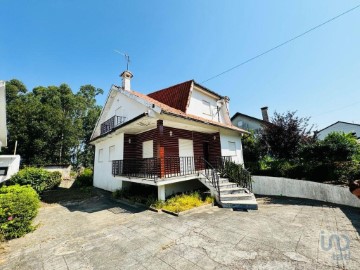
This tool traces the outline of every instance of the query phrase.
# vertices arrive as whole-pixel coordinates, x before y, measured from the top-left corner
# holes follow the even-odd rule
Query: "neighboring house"
[[[122,80],[122,87],[113,85],[110,90],[104,107],[91,137],[91,142],[95,147],[94,180],[94,186],[103,189],[110,191],[127,187],[132,183],[137,183],[157,186],[159,199],[163,200],[172,194],[198,188],[205,184],[220,201],[220,181],[224,183],[223,187],[235,193],[245,191],[232,183],[226,183],[226,179],[220,179],[213,169],[225,160],[230,160],[243,165],[241,137],[246,131],[232,125],[229,115],[228,106],[229,99],[210,90],[192,80],[181,83],[147,95],[131,90],[130,81],[133,76],[128,70],[121,74]],[[249,200],[255,197],[251,194],[246,194]],[[226,198],[225,194],[222,199]]]
[[[235,113],[233,117],[232,116],[231,121],[233,125],[248,131],[252,131],[256,134],[259,134],[265,124],[269,123],[269,119],[267,109],[268,111],[268,107],[263,107],[262,109],[261,107],[262,115],[263,119],[259,119],[239,112]]]
[[[339,121],[335,123],[318,131],[315,131],[316,137],[321,140],[325,138],[328,134],[332,132],[337,132],[352,133],[357,137],[355,138],[360,139],[360,124],[351,123],[340,121]]]
[[[20,156],[16,155],[0,155],[0,183],[4,181],[9,179],[11,176],[19,171],[20,161]],[[5,82],[0,80],[0,153],[1,151],[1,147],[7,147],[7,135],[6,114],[6,103]]]

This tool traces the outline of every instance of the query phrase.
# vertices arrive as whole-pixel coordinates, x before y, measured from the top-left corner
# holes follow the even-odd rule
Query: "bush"
[[[43,191],[52,189],[56,187],[60,184],[61,180],[61,174],[58,172],[49,172],[41,168],[30,167],[26,167],[18,172],[18,173],[14,175],[9,179],[8,184],[13,185],[17,184],[22,185],[29,185],[40,195]]]
[[[204,201],[198,192],[194,192],[190,194],[184,194],[173,197],[164,202],[158,202],[154,205],[152,205],[156,208],[162,208],[162,209],[177,213],[191,209],[206,204],[204,203],[209,203],[213,202],[213,198],[209,197],[206,197]]]
[[[4,186],[0,188],[0,239],[2,235],[6,239],[18,238],[34,230],[34,226],[32,226],[32,220],[36,217],[40,203],[39,197],[35,190],[29,186],[12,185],[14,186]]]
[[[79,175],[76,178],[75,182],[75,186],[80,187],[88,186],[92,186],[93,184],[93,170],[89,168],[85,168],[83,172]]]

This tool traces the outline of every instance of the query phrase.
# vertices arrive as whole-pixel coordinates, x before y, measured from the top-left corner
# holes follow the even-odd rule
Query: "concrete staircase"
[[[200,179],[201,182],[209,188],[211,192],[215,197],[219,205],[225,208],[232,208],[236,210],[258,210],[258,205],[256,199],[253,193],[251,193],[248,189],[240,187],[235,183],[230,181],[226,178],[219,178],[220,196],[220,200],[219,198],[217,190],[213,187],[210,181],[203,175]]]

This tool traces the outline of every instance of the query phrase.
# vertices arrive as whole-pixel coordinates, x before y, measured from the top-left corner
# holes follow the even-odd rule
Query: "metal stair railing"
[[[204,173],[202,173],[215,189],[218,195],[219,202],[221,201],[220,194],[220,179],[218,171],[206,160],[202,157],[201,156],[201,161],[205,162],[204,163]]]

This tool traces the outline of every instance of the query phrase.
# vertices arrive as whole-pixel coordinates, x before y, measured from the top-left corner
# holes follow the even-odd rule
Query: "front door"
[[[192,140],[184,139],[179,139],[179,151],[180,171],[181,175],[183,175],[190,174],[195,172],[194,159],[193,142]]]

